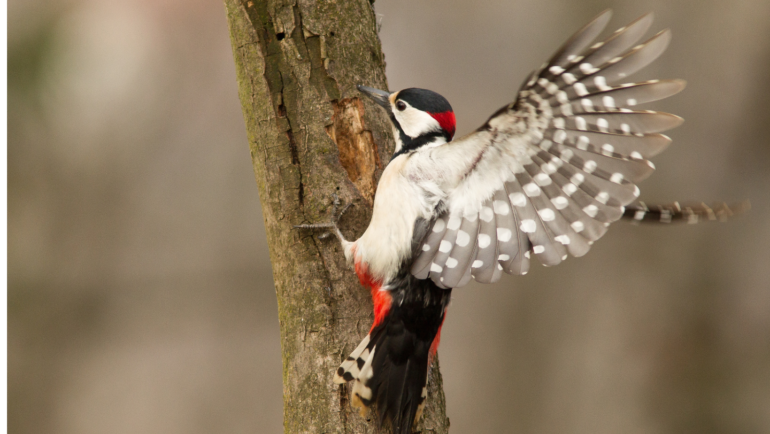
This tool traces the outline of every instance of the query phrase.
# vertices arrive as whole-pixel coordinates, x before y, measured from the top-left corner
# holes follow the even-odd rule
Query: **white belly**
[[[376,193],[372,218],[366,231],[355,243],[355,260],[367,263],[369,274],[385,283],[391,279],[405,260],[410,259],[414,225],[417,218],[431,219],[439,202],[443,199],[443,194],[436,184],[435,174],[428,174],[421,172],[408,155],[402,155],[390,162],[383,173]]]

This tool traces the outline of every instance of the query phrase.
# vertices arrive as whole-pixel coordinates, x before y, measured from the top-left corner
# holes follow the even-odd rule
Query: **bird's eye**
[[[397,101],[396,106],[396,108],[400,111],[401,111],[405,110],[407,106],[406,105],[403,101]]]

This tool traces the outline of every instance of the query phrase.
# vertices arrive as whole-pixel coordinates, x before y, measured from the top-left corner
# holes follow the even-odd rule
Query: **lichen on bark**
[[[372,7],[368,0],[313,1],[309,0],[225,0],[241,101],[268,240],[278,303],[283,363],[285,433],[377,433],[375,424],[362,418],[350,408],[348,387],[334,385],[331,377],[339,364],[367,333],[372,320],[371,299],[346,264],[337,240],[319,240],[314,234],[293,229],[294,224],[328,221],[332,194],[337,193],[344,202],[355,204],[340,222],[346,237],[353,239],[362,233],[368,223],[377,180],[393,149],[389,121],[374,104],[361,100],[355,86],[361,84],[386,89],[385,66]],[[418,431],[446,434],[449,427],[437,358],[431,374],[427,407]]]

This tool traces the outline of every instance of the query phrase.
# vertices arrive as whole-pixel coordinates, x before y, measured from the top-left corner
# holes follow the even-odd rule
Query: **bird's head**
[[[455,116],[451,106],[445,98],[437,93],[426,89],[410,88],[393,93],[359,85],[358,89],[386,110],[393,124],[396,141],[396,146],[394,157],[413,151],[423,146],[439,146],[452,140],[455,132]]]

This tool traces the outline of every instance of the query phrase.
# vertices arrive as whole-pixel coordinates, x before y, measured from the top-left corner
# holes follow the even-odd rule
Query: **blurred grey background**
[[[9,433],[281,433],[281,360],[275,297],[258,197],[248,150],[223,5],[217,0],[13,0],[9,2],[9,361]],[[643,201],[752,199],[752,212],[729,223],[657,228],[617,224],[586,256],[550,269],[537,267],[525,278],[506,277],[498,285],[457,289],[444,331],[440,355],[453,433],[770,433],[770,2],[765,0],[629,1],[522,0],[494,1],[380,0],[376,2],[391,89],[426,86],[445,95],[456,109],[459,135],[470,131],[514,96],[520,82],[574,31],[606,7],[616,9],[611,31],[648,11],[656,12],[655,30],[671,27],[675,37],[666,55],[633,78],[686,78],[690,85],[681,95],[652,106],[684,116],[686,124],[671,133],[675,144],[655,160],[659,171],[642,185]]]

